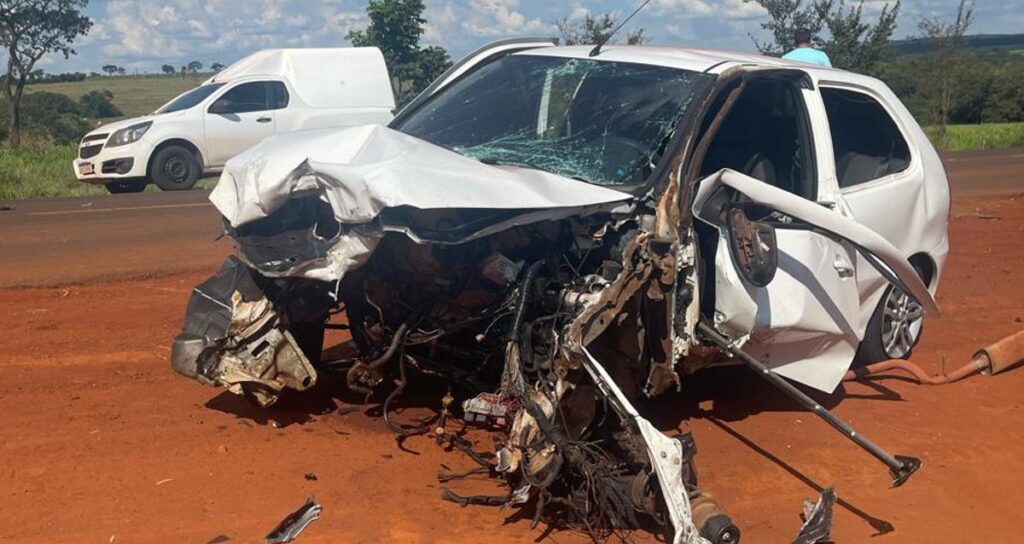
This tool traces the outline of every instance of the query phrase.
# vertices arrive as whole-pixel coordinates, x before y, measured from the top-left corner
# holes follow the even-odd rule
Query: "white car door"
[[[938,309],[932,297],[910,264],[892,244],[876,232],[826,207],[732,170],[724,170],[702,180],[694,204],[695,217],[719,229],[719,241],[715,257],[715,326],[725,334],[744,343],[744,349],[760,358],[781,375],[829,393],[839,384],[853,357],[863,328],[854,260],[857,252],[884,276],[920,302],[927,312],[937,316]],[[773,214],[768,220],[775,226],[778,268],[774,276],[765,286],[754,285],[741,274],[726,225],[722,219],[737,202],[738,193],[745,205],[760,205]],[[756,242],[768,246],[770,241]]]
[[[206,167],[221,167],[233,156],[274,134],[276,130],[276,113],[277,105],[273,100],[269,81],[259,81],[239,84],[223,92],[208,108],[204,116],[206,140]]]

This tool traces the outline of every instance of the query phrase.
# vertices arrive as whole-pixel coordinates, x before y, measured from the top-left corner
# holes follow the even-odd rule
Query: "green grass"
[[[26,92],[46,91],[65,94],[75,100],[93,90],[108,90],[114,94],[113,102],[123,113],[125,117],[132,117],[151,113],[172,98],[185,91],[193,88],[210,77],[210,74],[197,74],[184,77],[159,75],[92,77],[80,82],[45,83],[26,86]],[[100,122],[110,122],[112,119],[105,119]]]
[[[77,149],[76,145],[68,145],[14,150],[6,147],[0,147],[0,200],[6,200],[37,197],[70,196],[81,196],[107,193],[103,187],[81,183],[76,180],[72,168],[72,163]]]
[[[1024,146],[1024,123],[994,123],[992,124],[966,125],[952,125],[947,128],[946,142],[943,146],[938,142],[935,127],[927,127],[926,132],[936,146],[948,151],[960,151],[994,149],[999,149]]]
[[[72,162],[76,155],[77,145],[54,146],[47,144],[30,145],[16,151],[4,146],[0,146],[0,201],[34,198],[65,196],[94,196],[107,194],[107,190],[101,185],[78,182],[72,170]],[[197,188],[210,189],[215,185],[218,177],[201,178],[197,183]],[[160,190],[153,184],[146,187],[147,193]]]

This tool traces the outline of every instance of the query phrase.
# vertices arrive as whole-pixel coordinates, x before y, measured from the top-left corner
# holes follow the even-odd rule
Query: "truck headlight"
[[[152,125],[152,121],[136,124],[114,132],[107,142],[107,147],[112,147],[130,144],[140,139]]]

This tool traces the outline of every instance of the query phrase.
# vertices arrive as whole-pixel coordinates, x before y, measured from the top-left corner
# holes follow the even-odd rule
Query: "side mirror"
[[[231,105],[231,101],[224,99],[218,99],[209,107],[208,112],[214,114],[225,114],[230,113]]]
[[[757,287],[766,287],[774,278],[778,268],[778,250],[775,227],[763,220],[770,214],[770,210],[759,206],[733,205],[726,210],[726,221],[730,244],[730,251],[735,266],[744,280]]]

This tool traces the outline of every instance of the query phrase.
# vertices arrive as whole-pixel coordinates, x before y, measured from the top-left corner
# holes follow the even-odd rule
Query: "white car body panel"
[[[326,49],[291,49],[262,51],[239,61],[206,81],[203,85],[218,84],[224,85],[192,108],[171,113],[159,113],[120,121],[103,126],[87,134],[80,145],[80,153],[73,163],[76,176],[82,182],[100,183],[145,177],[153,153],[160,145],[176,140],[187,143],[197,150],[205,173],[218,172],[232,156],[274,134],[313,129],[387,123],[392,119],[395,105],[390,79],[382,54],[375,48],[330,48]],[[210,106],[237,86],[252,82],[282,82],[288,90],[289,98],[287,107],[254,112],[223,114],[209,113]],[[126,145],[111,147],[106,145],[107,140],[116,130],[144,122],[154,123],[140,140]],[[133,158],[132,170],[124,173],[102,172],[104,162]],[[84,151],[98,144],[104,144],[98,154],[92,155]],[[82,173],[86,165],[93,165],[94,174]]]
[[[725,232],[720,228],[720,241],[716,258],[716,325],[730,336],[744,340],[747,351],[763,360],[781,375],[826,392],[833,391],[849,367],[866,324],[859,312],[859,285],[852,271],[852,254],[837,238],[874,255],[899,279],[930,315],[937,316],[941,313],[931,294],[901,251],[880,235],[863,225],[824,207],[732,170],[724,170],[702,181],[693,205],[696,216],[717,227],[711,207],[714,193],[722,186],[731,187],[750,199],[827,232],[829,236],[806,230],[778,230],[779,272],[768,286],[760,288],[747,284],[734,269]]]

